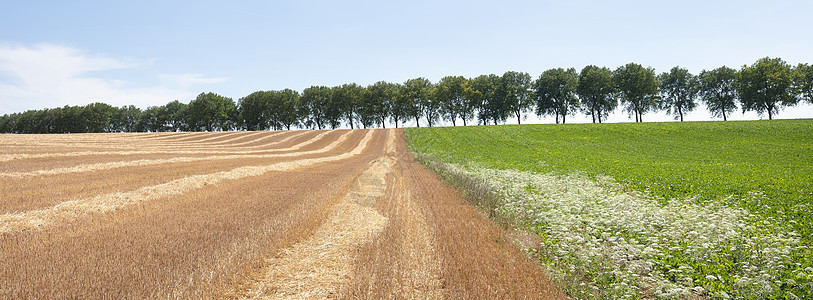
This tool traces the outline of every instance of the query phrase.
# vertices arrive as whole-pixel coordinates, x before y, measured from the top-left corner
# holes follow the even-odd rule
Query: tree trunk
[[[456,123],[455,120],[456,122],[455,118],[452,118],[453,127],[456,127]]]
[[[521,125],[521,113],[522,112],[518,111],[516,113],[518,124],[519,125]]]
[[[419,124],[419,116],[416,115],[415,117],[416,121],[416,127],[420,128],[418,127],[420,127]]]
[[[598,123],[600,124],[602,123],[600,110],[597,115],[598,119]]]
[[[382,117],[381,122],[382,120],[382,128],[385,129],[386,129],[385,124],[385,117]]]
[[[565,124],[566,122],[566,114],[562,114],[562,124]]]
[[[680,106],[676,107],[678,108],[678,111],[680,116],[680,120],[681,122],[685,121],[683,119],[683,115],[682,110]]]
[[[772,120],[772,110],[770,105],[766,105],[767,110],[769,118],[769,120]]]
[[[592,123],[596,123],[595,109],[591,109],[591,111]]]
[[[722,114],[724,121],[727,121],[726,116],[725,109],[721,109],[722,113]]]

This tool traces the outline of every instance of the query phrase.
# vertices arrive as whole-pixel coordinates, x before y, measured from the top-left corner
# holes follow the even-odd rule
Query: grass
[[[501,210],[550,242],[576,247],[589,245],[590,230],[573,230],[560,236],[553,225],[576,224],[558,221],[564,215],[580,220],[583,226],[603,229],[614,236],[597,238],[598,246],[617,247],[620,239],[646,245],[646,238],[664,238],[649,244],[656,253],[638,253],[654,263],[646,272],[630,270],[629,274],[648,274],[673,286],[673,294],[659,293],[680,298],[692,293],[714,297],[735,296],[777,298],[811,295],[813,230],[813,130],[813,120],[778,120],[773,121],[495,126],[409,129],[407,133],[412,150],[429,155],[452,166],[462,166],[458,173],[486,181],[505,199]],[[616,293],[592,293],[589,287],[579,287],[584,282],[595,287],[624,289],[623,273],[601,279],[615,269],[579,270],[578,266],[601,255],[570,258],[554,253],[539,257],[544,264],[556,268],[569,267],[563,272],[582,280],[563,283],[572,294],[581,297],[658,296],[657,291],[642,289]],[[631,210],[649,209],[649,216],[664,216],[647,224],[631,220],[602,219],[601,215],[631,217],[630,212],[606,205],[615,199],[637,204]],[[710,226],[743,225],[732,230],[734,237],[710,231],[706,242],[693,235],[703,231],[697,224]],[[601,195],[590,195],[582,190],[586,181],[596,182]],[[571,211],[562,211],[556,216],[545,214],[573,203],[584,203]],[[671,220],[675,225],[662,224],[663,229],[650,226],[659,220]],[[567,234],[582,238],[581,242],[566,242]],[[540,250],[567,249],[563,246],[550,245]],[[688,210],[701,216],[682,215]],[[507,173],[493,170],[515,170]]]

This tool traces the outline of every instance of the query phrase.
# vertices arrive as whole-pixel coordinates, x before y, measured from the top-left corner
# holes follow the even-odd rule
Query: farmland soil
[[[259,132],[0,136],[5,175],[0,178],[0,298],[289,298],[546,299],[566,298],[548,281],[541,269],[512,244],[506,232],[483,217],[440,178],[414,161],[408,152],[402,129],[283,132]],[[139,160],[158,162],[140,165]]]

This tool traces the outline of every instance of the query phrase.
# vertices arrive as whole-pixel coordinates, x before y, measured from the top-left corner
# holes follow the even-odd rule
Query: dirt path
[[[41,180],[32,186],[14,185],[15,195],[31,195],[13,201],[40,201],[42,205],[17,204],[13,207],[40,207],[20,212],[0,214],[0,294],[0,298],[226,298],[313,299],[339,298],[480,299],[562,299],[565,295],[550,284],[541,270],[508,241],[507,233],[484,218],[441,179],[415,162],[407,151],[402,129],[336,132],[167,134],[103,135],[98,136],[99,149],[78,151],[72,146],[51,148],[47,153],[0,152],[0,159],[10,159],[27,173],[0,176],[0,185]],[[142,141],[165,151],[159,159],[121,157],[122,152],[148,154],[140,149],[117,148],[116,140]],[[42,161],[76,156],[97,157],[77,165],[52,168]],[[205,143],[211,143],[229,156],[184,157]],[[9,145],[25,146],[28,139],[41,144],[53,143],[47,136],[11,136]],[[55,144],[73,145],[93,141],[94,135],[64,135]],[[177,170],[151,181],[141,179],[149,174],[132,174],[136,181],[127,180],[127,169],[136,172]],[[118,178],[105,181],[104,188],[83,188],[82,179],[106,176]],[[63,196],[39,200],[36,195],[60,195],[61,191],[75,191],[83,197]],[[218,166],[206,173],[204,168],[188,168],[190,164]],[[255,154],[258,148],[270,149],[271,153]],[[118,157],[115,163],[104,162],[112,156]],[[223,159],[228,159],[230,168],[224,169]]]

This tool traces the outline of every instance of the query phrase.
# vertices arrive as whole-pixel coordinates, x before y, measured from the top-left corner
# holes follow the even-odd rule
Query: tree
[[[593,65],[588,65],[581,70],[578,81],[577,92],[585,113],[591,115],[593,124],[598,120],[598,123],[602,123],[602,117],[606,119],[610,112],[617,108],[618,102],[613,96],[615,89],[611,70],[605,67],[601,68]]]
[[[280,126],[284,126],[286,130],[290,130],[292,126],[298,124],[300,121],[300,112],[297,110],[299,106],[300,96],[299,92],[289,89],[284,89],[284,90],[272,92],[272,99],[270,103],[273,103],[274,110],[272,114],[275,118]]]
[[[795,69],[795,86],[798,94],[804,99],[813,105],[813,65],[805,64],[799,64]]]
[[[524,114],[531,109],[534,103],[531,93],[531,76],[527,73],[522,72],[508,71],[501,78],[498,94],[502,98],[502,102],[505,107],[506,111],[512,113],[517,119],[518,124],[521,124],[521,120]]]
[[[770,121],[774,113],[778,113],[782,106],[788,106],[795,105],[799,99],[798,95],[793,90],[793,72],[790,66],[780,58],[772,58],[766,57],[759,60],[750,66],[743,66],[739,73],[738,94],[739,94],[743,112],[753,110],[760,114],[767,113]]]
[[[14,125],[13,118],[7,114],[6,115],[0,116],[0,133],[12,133],[13,131]]]
[[[224,131],[230,130],[234,126],[237,114],[237,110],[234,101],[230,98],[224,97],[211,92],[209,93],[202,93],[198,95],[196,99],[189,103],[189,125],[193,131],[213,131],[217,129]]]
[[[420,101],[422,110],[426,120],[429,127],[432,127],[435,122],[439,120],[440,114],[440,102],[434,97],[435,93],[435,86],[430,83],[425,93],[425,97]]]
[[[465,127],[466,119],[464,115],[463,116],[465,110],[464,106],[468,104],[464,95],[465,90],[468,88],[468,82],[463,76],[445,76],[436,85],[434,98],[439,102],[441,115],[442,118],[452,122],[453,126],[456,126],[456,121],[458,117],[462,118]]]
[[[390,117],[395,93],[395,85],[384,81],[380,81],[367,87],[362,106],[364,117],[362,117],[362,123],[365,127],[374,125],[374,123],[380,122],[382,128],[386,128],[386,119]]]
[[[429,96],[431,82],[425,78],[419,77],[420,78],[410,79],[405,82],[402,97],[405,111],[407,115],[415,118],[416,126],[419,127],[419,121],[425,112],[424,107],[428,103],[427,99]]]
[[[339,87],[334,88],[331,100],[331,106],[335,105],[334,109],[338,112],[340,117],[347,121],[352,130],[354,127],[355,121],[364,88],[354,83],[349,84],[345,84]]]
[[[722,117],[725,122],[727,119],[727,115],[734,111],[736,108],[737,91],[736,90],[737,71],[733,69],[724,66],[710,71],[703,70],[698,76],[698,93],[700,97],[705,103],[712,116],[717,117]]]
[[[164,110],[159,119],[164,123],[168,130],[173,132],[190,130],[191,125],[188,123],[189,119],[189,105],[188,105],[177,100],[174,100],[163,106]]]
[[[481,75],[469,81],[471,89],[467,91],[467,98],[472,100],[472,103],[476,103],[478,112],[478,118],[482,124],[487,125],[489,121],[493,121],[494,125],[498,125],[498,121],[505,121],[509,113],[505,108],[502,99],[498,95],[498,91],[501,79],[501,77],[493,74]]]
[[[642,122],[642,116],[644,113],[657,108],[657,99],[659,82],[655,75],[654,69],[650,68],[645,68],[638,64],[634,63],[629,63],[624,66],[617,68],[613,74],[613,80],[616,84],[617,90],[622,101],[626,105],[625,110],[635,115],[636,122]]]
[[[165,125],[161,120],[161,115],[165,107],[159,106],[151,106],[143,111],[138,121],[136,126],[136,130],[140,132],[160,132],[166,130]]]
[[[301,113],[306,118],[306,122],[315,125],[317,129],[321,130],[325,124],[326,117],[325,110],[331,98],[331,88],[324,86],[312,86],[303,90],[300,104],[302,108]]]
[[[329,100],[324,103],[323,110],[325,118],[330,125],[331,129],[335,129],[341,125],[341,121],[344,116],[345,108],[339,99],[342,97],[342,86],[335,86],[330,88]]]
[[[112,132],[135,132],[137,123],[140,119],[142,111],[137,107],[133,105],[129,105],[127,106],[123,106],[115,109],[111,120]]]
[[[697,96],[697,86],[696,77],[691,74],[687,69],[675,66],[669,71],[659,75],[661,98],[661,108],[672,114],[682,122],[684,120],[683,115],[693,110],[697,106],[695,99]]]
[[[55,133],[70,133],[87,132],[87,123],[82,117],[85,107],[77,106],[70,106],[66,105],[58,111],[61,112],[56,116],[54,121]]]
[[[270,92],[266,91],[256,91],[238,100],[238,112],[242,124],[246,129],[250,131],[267,130],[270,126],[270,116],[268,116],[268,103],[270,100]]]
[[[99,102],[86,105],[82,111],[81,118],[85,121],[86,127],[85,132],[95,133],[106,132],[112,132],[113,130],[111,124],[112,118],[116,108],[104,103]]]
[[[545,70],[536,81],[535,85],[536,115],[541,116],[547,114],[551,114],[555,116],[557,125],[559,122],[559,116],[562,116],[562,122],[564,125],[567,115],[573,115],[579,107],[579,100],[576,96],[576,92],[578,85],[578,75],[573,67],[566,70],[561,68]]]
[[[397,83],[393,85],[393,101],[391,107],[391,117],[394,123],[395,128],[398,128],[398,121],[403,120],[411,116],[410,111],[410,107],[411,102],[407,93],[405,85]]]

